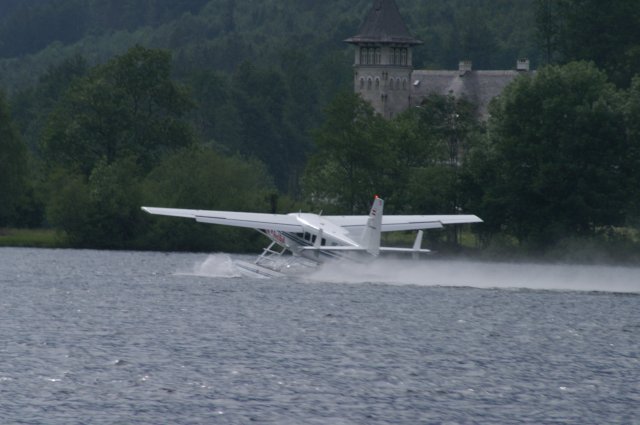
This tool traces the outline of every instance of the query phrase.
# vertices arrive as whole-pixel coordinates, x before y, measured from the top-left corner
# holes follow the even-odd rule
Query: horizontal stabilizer
[[[300,247],[302,251],[318,251],[337,252],[339,251],[364,252],[368,250],[365,247],[361,246],[323,246],[319,247],[313,246]],[[379,252],[390,252],[419,253],[430,253],[432,250],[427,249],[403,248],[399,247],[379,247]]]
[[[471,223],[482,223],[481,219],[474,215],[387,215],[382,217],[381,230],[383,232],[430,229],[438,229],[448,225]],[[348,230],[356,231],[360,229],[364,229],[367,224],[368,216],[325,216],[325,219]]]
[[[431,253],[432,251],[428,249],[403,248],[395,247],[381,247],[379,252],[386,252],[407,253]]]

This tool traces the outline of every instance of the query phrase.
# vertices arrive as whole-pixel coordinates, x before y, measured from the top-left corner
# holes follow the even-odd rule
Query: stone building
[[[344,41],[355,46],[354,75],[354,91],[371,103],[375,110],[385,118],[389,118],[411,107],[420,105],[429,94],[450,95],[467,100],[476,106],[478,117],[485,120],[488,116],[487,108],[490,101],[501,93],[503,89],[521,73],[530,73],[528,59],[517,60],[514,70],[473,70],[471,61],[460,61],[458,70],[414,70],[412,63],[412,48],[423,43],[411,35],[402,18],[394,0],[374,0],[373,6],[362,25],[358,34]]]

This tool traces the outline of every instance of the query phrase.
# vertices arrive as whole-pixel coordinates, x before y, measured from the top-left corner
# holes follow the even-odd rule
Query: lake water
[[[640,424],[640,268],[485,264],[461,261],[383,262],[367,266],[335,266],[290,279],[250,279],[238,277],[227,255],[18,249],[0,248],[0,424],[488,424]]]

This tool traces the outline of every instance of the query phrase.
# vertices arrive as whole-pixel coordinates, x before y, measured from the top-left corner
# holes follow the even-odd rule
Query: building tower
[[[394,0],[374,0],[373,6],[357,35],[347,39],[345,41],[356,46],[354,65],[354,91],[371,103],[375,110],[385,118],[390,118],[410,107],[411,98],[412,47],[422,43],[410,34],[399,12]]]

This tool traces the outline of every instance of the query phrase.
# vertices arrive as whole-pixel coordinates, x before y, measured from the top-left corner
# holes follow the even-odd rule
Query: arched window
[[[407,65],[407,50],[406,48],[402,48],[401,51],[401,64],[403,65]]]
[[[380,85],[380,80],[381,79],[377,78],[375,80],[375,88],[378,89],[379,89]]]
[[[375,48],[375,64],[380,64],[381,62],[381,49],[379,48]]]
[[[402,89],[405,90],[406,90],[407,86],[407,82],[406,78],[402,80]]]
[[[364,89],[365,83],[364,78],[360,78],[360,89]]]
[[[368,48],[370,49],[367,49],[368,54],[367,55],[367,64],[371,64],[373,63],[373,59],[374,49],[372,48]]]
[[[369,91],[372,87],[372,80],[370,76],[368,79],[367,85],[367,89],[368,87]]]

